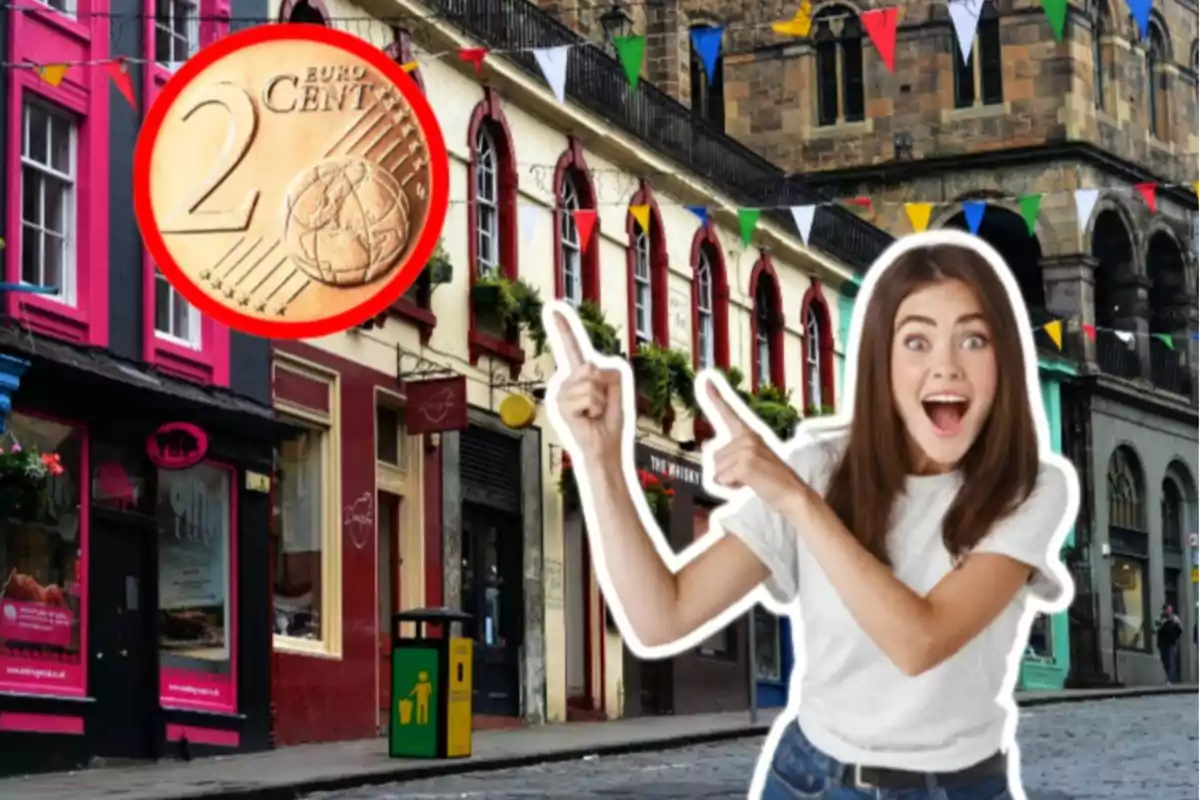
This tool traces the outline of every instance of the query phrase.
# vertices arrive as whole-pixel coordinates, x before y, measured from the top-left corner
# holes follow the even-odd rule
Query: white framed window
[[[821,354],[820,350],[821,336],[821,321],[815,309],[810,307],[806,312],[805,325],[806,349],[805,378],[808,388],[808,406],[819,409],[823,406],[821,372]]]
[[[155,331],[157,336],[198,350],[201,345],[201,316],[169,282],[165,276],[156,268],[155,273]]]
[[[39,101],[27,99],[23,104],[21,167],[22,211],[21,282],[39,286],[53,286],[59,288],[55,294],[46,296],[74,306],[76,298],[76,230],[77,128],[73,119],[65,113]]]
[[[563,298],[576,307],[583,301],[582,276],[582,254],[581,241],[573,213],[581,207],[578,191],[572,177],[568,175],[563,180],[560,192],[560,231],[561,247]]]
[[[649,235],[635,222],[636,228],[634,244],[635,331],[638,342],[653,342],[653,297],[651,273],[651,249]]]
[[[475,169],[476,275],[481,276],[495,273],[498,261],[498,230],[499,214],[498,203],[499,193],[497,152],[494,140],[485,126],[480,126],[475,143]]]
[[[199,50],[199,18],[197,6],[193,3],[186,0],[155,0],[155,61],[162,65],[176,64],[185,61]]]
[[[72,17],[76,17],[77,5],[76,0],[39,0],[42,4],[67,16]]]
[[[712,263],[707,248],[701,248],[696,269],[697,317],[697,329],[698,364],[701,369],[715,367],[715,349],[714,340],[715,332],[713,294]]]

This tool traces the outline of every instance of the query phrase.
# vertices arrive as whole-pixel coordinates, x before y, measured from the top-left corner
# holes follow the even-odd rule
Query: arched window
[[[696,295],[697,344],[696,361],[700,369],[715,367],[715,347],[714,296],[711,257],[706,247],[701,252],[695,269]]]
[[[579,140],[571,137],[568,148],[560,157],[555,169],[554,190],[557,198],[555,236],[556,296],[577,306],[585,300],[599,302],[598,248],[595,224],[585,248],[574,211],[596,208],[595,192]]]
[[[728,366],[728,290],[722,249],[716,233],[711,224],[706,223],[696,234],[693,241],[691,258],[694,274],[692,285],[693,323],[693,359],[695,370]]]
[[[1169,115],[1169,78],[1166,69],[1169,60],[1166,44],[1166,38],[1158,22],[1151,22],[1146,57],[1147,91],[1147,113],[1149,130],[1156,139],[1164,142],[1170,140]]]
[[[1144,651],[1150,643],[1147,634],[1150,610],[1148,574],[1149,558],[1149,544],[1145,521],[1143,474],[1136,456],[1127,446],[1120,446],[1111,454],[1107,471],[1107,491],[1111,561],[1112,609],[1117,647]]]
[[[820,284],[814,279],[804,297],[801,306],[801,319],[803,327],[802,352],[803,402],[807,414],[820,413],[835,407],[833,335],[828,307]]]
[[[999,14],[993,2],[984,2],[971,51],[965,62],[956,35],[951,36],[954,71],[954,85],[955,107],[961,108],[979,105],[990,105],[1003,103],[1003,69]]]
[[[630,353],[635,352],[640,344],[653,342],[663,346],[668,342],[667,285],[667,259],[663,225],[658,207],[649,184],[643,180],[638,191],[631,200],[630,207],[646,206],[649,210],[646,229],[631,211],[627,224],[628,246],[627,250],[629,318],[630,322]]]
[[[1092,52],[1093,68],[1093,87],[1095,107],[1100,110],[1105,110],[1107,106],[1106,97],[1106,68],[1104,52],[1105,44],[1104,39],[1108,36],[1109,20],[1109,8],[1107,0],[1095,0],[1093,8]]]
[[[751,385],[755,391],[769,385],[781,389],[785,388],[783,365],[783,345],[784,320],[778,279],[768,256],[763,253],[752,271],[750,288],[754,306],[751,322],[751,336],[753,345]]]
[[[488,125],[483,125],[477,130],[474,144],[475,166],[475,201],[476,207],[475,230],[475,254],[474,263],[477,276],[493,275],[499,263],[499,188],[497,147]]]
[[[863,121],[865,112],[864,74],[863,67],[864,32],[858,16],[847,6],[828,6],[816,15],[812,34],[816,55],[817,99],[818,125],[835,125],[840,123]]]

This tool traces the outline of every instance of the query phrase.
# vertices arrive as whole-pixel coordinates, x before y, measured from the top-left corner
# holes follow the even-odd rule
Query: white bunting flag
[[[810,205],[794,206],[790,209],[796,226],[806,246],[808,245],[813,223],[816,206]]]
[[[1077,218],[1079,229],[1081,233],[1085,232],[1098,199],[1099,191],[1095,189],[1077,189],[1074,194]]]
[[[537,205],[529,204],[519,204],[518,208],[519,220],[522,242],[526,242],[532,239],[537,228],[541,213],[541,209]]]
[[[560,103],[564,102],[567,63],[570,50],[570,45],[534,49],[533,54],[547,82]]]
[[[1135,335],[1133,332],[1116,330],[1112,332],[1126,345],[1133,345],[1135,340]]]
[[[974,39],[981,15],[983,0],[950,0],[948,8],[957,39],[964,64],[969,62],[973,46]]]

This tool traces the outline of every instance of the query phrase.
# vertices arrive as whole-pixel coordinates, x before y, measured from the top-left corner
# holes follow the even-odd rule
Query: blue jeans
[[[941,786],[931,775],[925,789],[890,789],[856,788],[851,784],[843,783],[844,765],[818,750],[803,734],[797,724],[791,724],[777,746],[760,800],[1012,800],[1005,774],[984,777],[967,785]]]

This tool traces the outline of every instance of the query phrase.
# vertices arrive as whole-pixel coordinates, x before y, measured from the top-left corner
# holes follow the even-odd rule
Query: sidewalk
[[[117,767],[0,780],[0,797],[4,800],[251,800],[292,800],[312,792],[433,777],[440,775],[515,767],[601,755],[670,748],[764,734],[774,720],[777,708],[760,712],[758,724],[750,725],[748,712],[626,719],[607,722],[545,725],[514,730],[480,731],[474,736],[474,755],[468,759],[445,761],[394,760],[387,758],[384,739],[296,746],[255,754]],[[1185,686],[1031,693],[1018,693],[1018,703],[1027,706],[1160,694],[1196,694],[1197,686]]]

